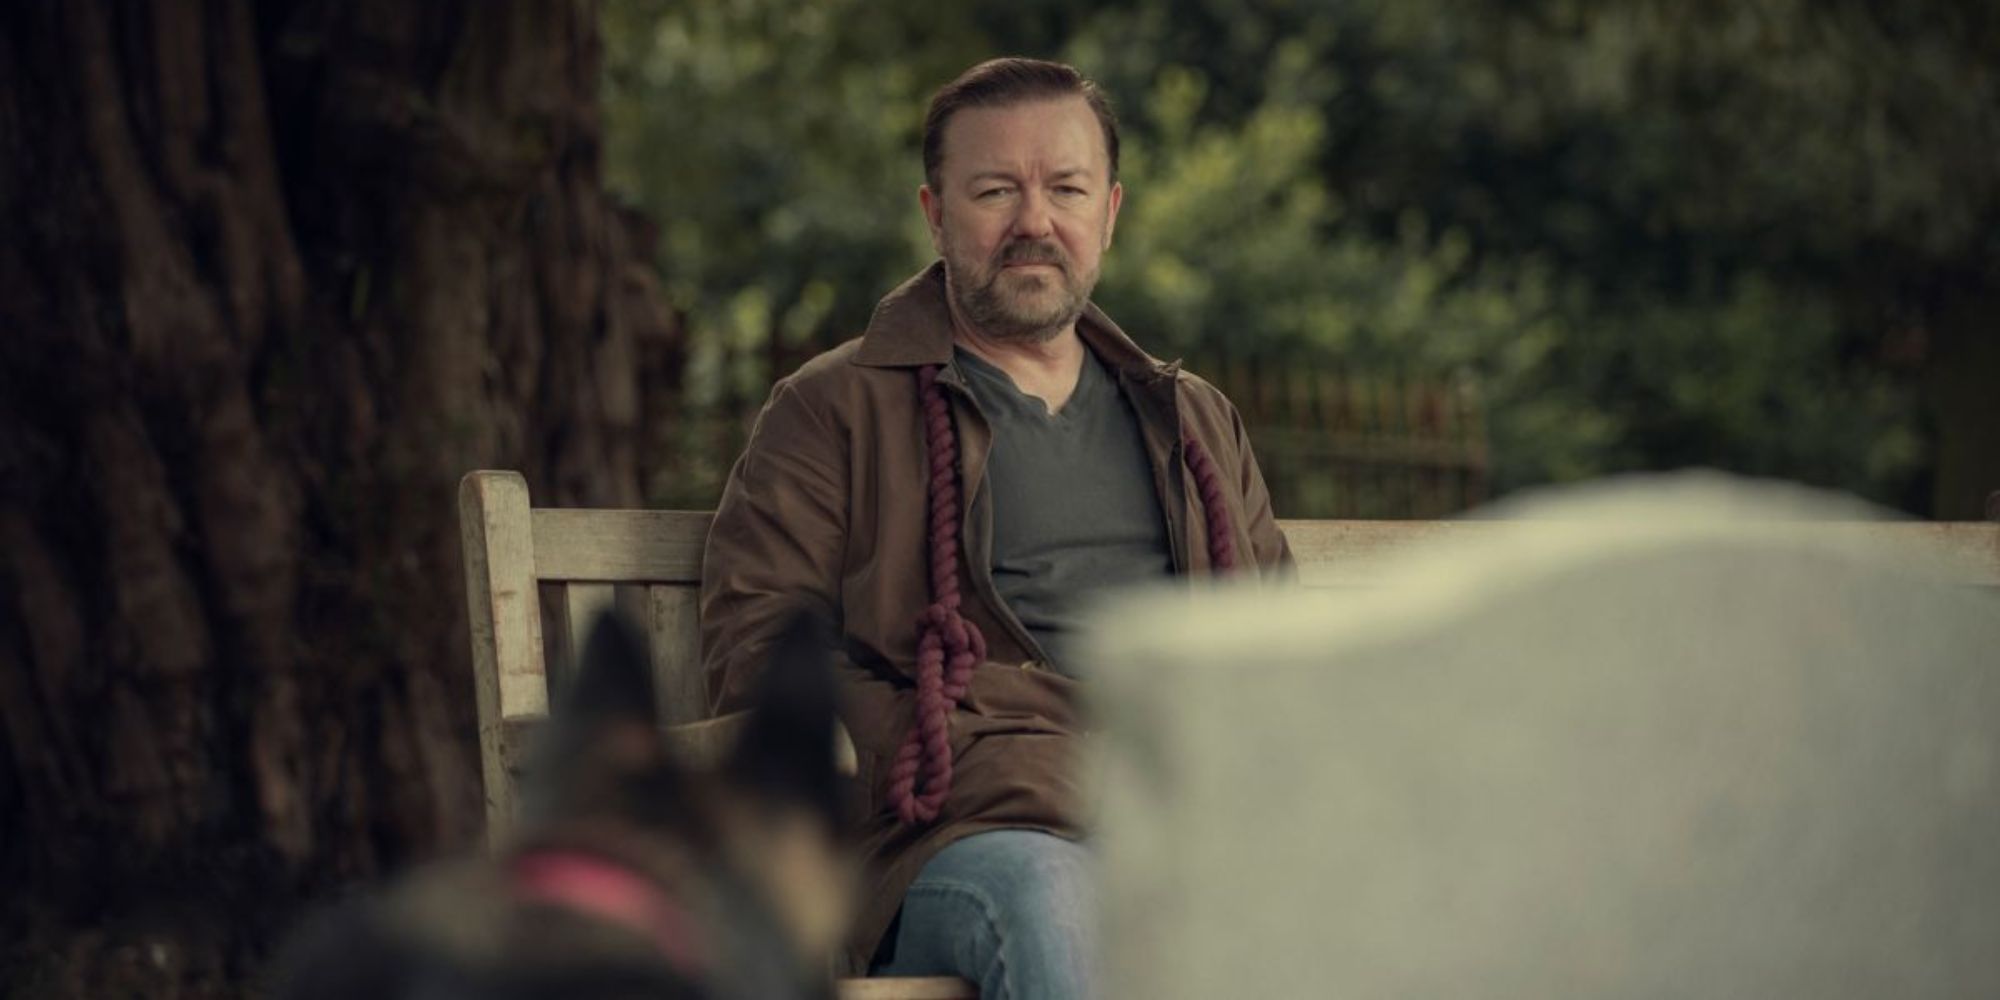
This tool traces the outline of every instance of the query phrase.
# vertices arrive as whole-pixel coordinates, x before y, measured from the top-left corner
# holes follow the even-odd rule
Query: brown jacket
[[[1034,643],[994,591],[988,564],[991,539],[990,493],[982,481],[992,434],[954,364],[942,266],[935,263],[882,300],[863,336],[816,357],[776,385],[726,486],[707,542],[701,604],[702,643],[712,705],[719,713],[743,708],[765,645],[788,610],[804,604],[830,614],[844,632],[843,714],[858,751],[863,818],[859,835],[869,878],[849,957],[852,972],[862,972],[915,874],[939,849],[968,834],[1011,826],[1080,837],[1082,810],[1071,756],[1079,726],[1075,682],[1031,660]],[[926,454],[915,370],[937,363],[959,436],[963,493],[962,611],[986,636],[989,651],[951,725],[955,770],[949,797],[935,823],[908,829],[886,803],[887,772],[912,715],[917,614],[928,605]],[[1207,573],[1209,548],[1198,493],[1184,465],[1178,429],[1184,418],[1234,489],[1228,499],[1239,563],[1254,561],[1267,574],[1290,573],[1290,557],[1238,413],[1217,389],[1189,373],[1149,357],[1093,305],[1081,317],[1077,331],[1107,364],[1138,415],[1168,522],[1175,567],[1181,573]]]

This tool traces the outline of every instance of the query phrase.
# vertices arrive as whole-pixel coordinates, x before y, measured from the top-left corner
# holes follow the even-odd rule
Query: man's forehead
[[[943,137],[943,166],[946,173],[964,176],[1025,166],[1029,161],[1050,172],[1083,171],[1103,175],[1108,169],[1108,153],[1101,125],[1083,97],[1070,96],[960,109],[946,124]]]

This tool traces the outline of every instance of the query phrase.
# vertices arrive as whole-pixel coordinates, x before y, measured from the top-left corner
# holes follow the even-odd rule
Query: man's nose
[[[1022,197],[1014,222],[1013,235],[1019,238],[1040,239],[1048,237],[1052,231],[1052,222],[1047,197],[1039,191],[1029,188]]]

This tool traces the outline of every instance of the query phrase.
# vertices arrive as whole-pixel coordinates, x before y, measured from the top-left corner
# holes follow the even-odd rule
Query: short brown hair
[[[1037,59],[1008,57],[989,60],[974,66],[933,94],[925,117],[923,137],[923,160],[926,182],[935,192],[939,186],[938,177],[943,157],[943,132],[950,118],[961,109],[972,107],[1002,107],[1033,100],[1082,96],[1100,123],[1107,148],[1111,181],[1118,179],[1119,139],[1116,117],[1108,98],[1099,86],[1070,65]]]

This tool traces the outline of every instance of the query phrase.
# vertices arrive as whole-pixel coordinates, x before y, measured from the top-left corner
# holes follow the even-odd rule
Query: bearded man
[[[850,972],[964,976],[989,997],[1089,996],[1093,919],[1084,820],[1075,765],[1083,665],[1068,645],[1080,608],[1101,591],[1189,574],[1288,574],[1291,559],[1238,413],[1213,385],[1148,355],[1089,301],[1122,204],[1116,122],[1105,95],[1071,66],[1006,58],[975,66],[934,95],[925,120],[920,204],[940,259],[881,300],[863,335],[814,359],[776,385],[730,477],[707,541],[700,615],[713,709],[728,713],[748,703],[755,668],[792,608],[805,603],[841,623],[843,715],[859,757],[859,841],[868,869],[868,890],[850,946]]]

